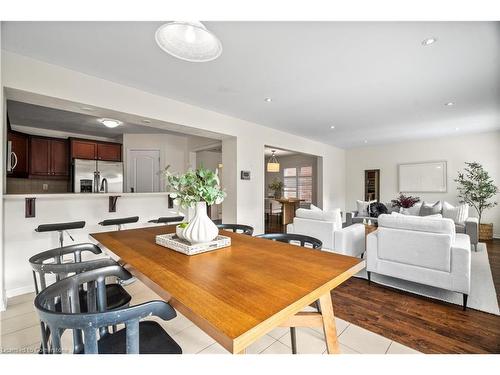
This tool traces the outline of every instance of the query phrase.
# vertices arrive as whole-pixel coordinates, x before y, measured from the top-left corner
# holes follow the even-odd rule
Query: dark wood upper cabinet
[[[69,162],[68,141],[61,139],[49,138],[43,137],[31,136],[30,138],[29,177],[60,178],[68,179],[69,173]]]
[[[70,138],[71,159],[84,159],[108,161],[122,161],[122,145],[118,143],[104,142],[82,139]]]
[[[28,175],[28,142],[29,138],[28,135],[14,131],[8,131],[7,136],[8,142],[10,142],[10,154],[7,155],[7,162],[11,167],[11,171],[7,171],[7,176],[10,177],[26,178]]]
[[[97,157],[97,143],[93,141],[82,140],[76,139],[70,139],[71,157],[73,159],[86,159],[95,160]]]
[[[121,148],[121,144],[107,143],[98,143],[97,147],[98,159],[98,160],[113,161],[121,161],[121,154],[122,156]]]
[[[69,176],[69,143],[65,140],[60,140],[52,139],[50,142],[50,160],[51,164],[50,167],[50,171],[53,176]]]
[[[30,176],[43,176],[45,177],[50,175],[50,139],[48,138],[30,137],[30,155],[29,172]]]

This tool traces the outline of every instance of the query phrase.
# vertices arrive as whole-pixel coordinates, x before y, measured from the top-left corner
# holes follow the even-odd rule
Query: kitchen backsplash
[[[13,178],[9,177],[7,180],[7,194],[44,194],[65,193],[69,192],[69,184],[68,180],[53,180],[35,179]]]

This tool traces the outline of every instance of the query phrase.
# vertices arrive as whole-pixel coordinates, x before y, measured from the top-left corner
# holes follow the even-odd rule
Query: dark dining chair
[[[32,269],[36,295],[44,290],[50,282],[50,276],[56,282],[68,276],[112,265],[118,265],[115,261],[109,258],[100,258],[86,261],[82,261],[82,254],[86,253],[98,255],[102,253],[101,249],[93,244],[85,243],[79,244],[71,245],[42,252],[33,256],[29,259]],[[113,309],[128,305],[131,299],[131,297],[119,283],[108,283],[106,287],[107,304],[108,308]],[[82,290],[80,294],[81,305],[82,311],[85,311],[86,291]]]
[[[148,221],[149,223],[153,223],[162,224],[160,223],[166,224],[179,223],[183,221],[184,220],[184,216],[174,216],[170,217],[160,217],[157,219],[153,219]]]
[[[301,247],[305,247],[308,245],[314,249],[322,249],[322,241],[313,237],[298,234],[282,233],[268,233],[266,234],[257,235],[256,237],[277,241],[286,243],[290,243],[299,242]]]
[[[254,229],[253,227],[247,225],[239,224],[219,224],[216,226],[220,229],[227,230],[231,231],[235,233],[241,233],[247,235],[252,236]]]
[[[100,222],[98,224],[102,226],[110,226],[115,225],[117,226],[117,230],[120,231],[121,230],[123,225],[126,224],[134,223],[138,222],[139,218],[138,216],[132,216],[134,217],[129,217],[113,219],[107,219]]]
[[[37,232],[48,232],[57,231],[59,235],[59,243],[60,247],[64,247],[64,232],[68,235],[73,242],[74,239],[69,232],[69,230],[76,229],[80,229],[85,227],[86,221],[77,221],[75,222],[67,222],[59,223],[43,224],[39,225],[35,230]]]
[[[311,248],[321,250],[322,246],[322,241],[313,237],[298,234],[278,233],[271,233],[258,235],[255,237],[271,240],[292,244],[296,242],[300,243],[300,246],[305,247],[309,245]],[[295,327],[290,327],[291,340],[292,348],[292,353],[297,354],[296,331]],[[321,311],[319,301],[315,301],[315,307],[319,313]]]
[[[165,301],[153,301],[130,307],[125,307],[115,310],[109,310],[106,301],[106,289],[104,279],[111,277],[123,280],[130,278],[130,273],[118,265],[114,265],[77,274],[61,280],[41,291],[36,297],[34,302],[42,327],[42,341],[43,353],[58,354],[64,351],[61,342],[61,337],[65,330],[71,330],[73,334],[73,353],[96,354],[182,354],[182,349],[156,321],[140,321],[148,316],[156,316],[164,320],[170,320],[176,317],[176,311]],[[87,290],[87,311],[83,312],[80,304],[79,293],[82,288]],[[125,327],[115,332],[110,332],[106,327],[119,325],[124,323]],[[56,306],[60,300],[62,309],[58,310]]]

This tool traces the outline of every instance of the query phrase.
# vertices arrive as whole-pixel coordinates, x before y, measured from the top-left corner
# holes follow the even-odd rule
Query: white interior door
[[[136,150],[132,149],[128,151],[127,160],[127,170],[128,179],[127,193],[132,191],[140,193],[149,192],[160,192],[160,180],[159,176],[160,168],[160,150],[156,149],[146,150]]]

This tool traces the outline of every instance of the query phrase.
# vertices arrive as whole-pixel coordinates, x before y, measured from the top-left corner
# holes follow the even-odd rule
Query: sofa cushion
[[[357,206],[358,216],[367,217],[369,216],[368,210],[368,206],[372,203],[378,202],[376,200],[370,201],[365,201],[357,200],[356,202]]]
[[[455,224],[455,227],[456,233],[464,233],[466,232],[465,228],[465,224]]]
[[[452,242],[451,235],[442,233],[421,232],[413,230],[406,230],[383,227],[379,226],[378,235],[378,257],[383,260],[396,263],[407,264],[440,271],[450,272],[451,268],[451,246]]]
[[[314,220],[333,222],[338,223],[342,226],[342,219],[340,209],[328,210],[330,211],[303,209],[305,208],[300,208],[296,210],[296,217],[305,219]]]
[[[441,201],[438,201],[434,203],[428,203],[424,201],[421,206],[419,213],[419,216],[427,216],[437,214],[441,214],[442,206]]]
[[[469,204],[464,204],[457,206],[452,205],[445,201],[443,204],[443,217],[451,219],[457,224],[464,224],[469,215]]]
[[[420,212],[420,210],[422,203],[420,202],[416,203],[415,202],[414,206],[407,208],[401,208],[400,213],[404,214],[405,215],[409,215],[418,216]]]
[[[433,218],[402,215],[379,215],[378,222],[379,227],[382,227],[405,230],[425,232],[447,234],[451,236],[453,243],[455,238],[455,225],[451,219],[441,218]]]
[[[310,204],[310,210],[313,211],[323,211],[322,209],[312,204]]]

